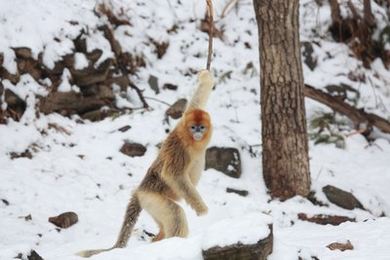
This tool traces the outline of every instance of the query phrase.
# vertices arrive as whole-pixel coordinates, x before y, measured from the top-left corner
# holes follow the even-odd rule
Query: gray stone
[[[351,210],[355,208],[357,208],[364,209],[362,205],[358,199],[351,193],[340,189],[331,185],[328,185],[322,188],[322,189],[326,196],[329,201],[340,207]]]
[[[240,190],[232,188],[228,188],[230,187],[226,188],[226,192],[229,193],[235,193],[241,196],[245,197],[250,193],[246,190]]]
[[[32,52],[30,48],[26,47],[16,47],[18,48],[13,48],[14,52],[15,52],[15,56],[18,58],[28,59],[32,58]]]
[[[156,93],[154,94],[159,94],[160,90],[159,92],[158,82],[158,78],[156,76],[152,75],[151,74],[148,80],[148,83],[153,91]]]
[[[61,228],[67,228],[77,223],[78,221],[78,215],[74,212],[66,212],[54,217],[49,217],[48,221],[53,224]]]
[[[147,150],[146,147],[141,144],[137,143],[130,142],[126,141],[121,148],[120,151],[121,152],[131,157],[136,157],[143,156]]]
[[[172,105],[167,109],[166,114],[168,116],[174,119],[176,119],[180,118],[185,110],[187,104],[187,100],[185,99],[179,99]]]
[[[206,150],[206,170],[212,168],[234,178],[239,178],[241,175],[241,166],[240,155],[239,151],[235,148],[216,147],[212,147]]]

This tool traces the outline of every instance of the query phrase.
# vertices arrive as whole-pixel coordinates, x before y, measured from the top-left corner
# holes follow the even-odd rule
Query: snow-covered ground
[[[173,238],[152,244],[144,231],[156,233],[158,229],[149,215],[142,213],[127,248],[98,255],[93,259],[201,259],[201,249],[211,245],[230,243],[232,237],[249,242],[267,235],[264,225],[272,220],[274,227],[274,250],[270,260],[309,259],[314,256],[320,259],[389,259],[390,251],[390,162],[390,136],[383,135],[370,144],[361,136],[356,134],[345,138],[346,148],[340,149],[331,144],[315,145],[310,141],[310,160],[312,187],[318,199],[327,202],[321,187],[331,184],[353,193],[369,211],[359,209],[345,210],[330,203],[329,207],[316,206],[300,196],[283,202],[269,199],[261,173],[259,79],[257,28],[251,1],[243,0],[225,18],[219,19],[221,11],[227,1],[216,1],[216,26],[224,29],[223,39],[214,39],[215,54],[212,65],[217,83],[208,105],[214,124],[214,134],[210,145],[236,147],[241,151],[242,175],[240,179],[233,179],[211,169],[204,172],[198,188],[209,208],[208,216],[199,217],[183,202],[191,233],[188,239]],[[152,111],[139,111],[94,123],[81,124],[56,114],[36,118],[34,94],[47,95],[44,84],[35,81],[25,74],[17,86],[3,79],[3,85],[27,100],[28,108],[21,121],[0,126],[0,259],[11,259],[21,253],[25,255],[33,248],[45,259],[81,259],[73,254],[80,250],[111,246],[116,238],[130,193],[140,181],[158,151],[157,145],[176,124],[172,119],[168,124],[163,118],[167,105],[148,99]],[[113,9],[131,21],[132,26],[123,25],[116,28],[115,35],[124,50],[144,55],[147,64],[133,79],[147,97],[154,97],[169,103],[191,95],[197,76],[187,72],[191,70],[197,71],[205,67],[207,51],[207,35],[198,29],[205,7],[203,1],[111,0]],[[0,52],[4,52],[4,66],[12,73],[16,68],[12,47],[29,46],[35,55],[43,51],[45,64],[49,67],[63,55],[72,51],[74,38],[82,28],[88,28],[90,35],[87,42],[89,49],[99,48],[104,51],[103,57],[113,56],[108,43],[97,28],[105,19],[96,17],[93,12],[95,1],[61,0],[0,0]],[[361,94],[358,106],[390,119],[390,72],[384,68],[380,59],[374,62],[371,70],[365,69],[360,62],[354,59],[345,45],[334,43],[326,32],[330,17],[329,7],[325,4],[320,8],[312,1],[301,1],[301,40],[320,42],[313,46],[318,65],[313,72],[304,64],[305,81],[319,88],[332,84],[346,83],[358,89]],[[299,212],[310,214],[334,214],[357,218],[357,223],[345,223],[338,226],[324,226],[301,221],[296,218]],[[47,219],[64,211],[74,211],[79,215],[79,223],[67,229],[58,230]],[[118,151],[126,139],[146,145],[147,151],[143,157],[129,158]],[[158,76],[160,87],[165,83],[178,84],[178,91],[163,90],[156,97],[147,82],[150,75]],[[169,47],[163,59],[158,59],[147,38],[169,42]],[[325,245],[351,240],[355,249],[348,251],[331,251]],[[307,100],[306,107],[309,119],[317,112],[331,110],[313,101]],[[10,159],[10,152],[24,152],[27,148],[33,152],[33,158]],[[249,194],[246,198],[226,192],[226,187],[249,190]],[[352,81],[347,77],[350,72],[365,75],[366,83]],[[373,11],[383,24],[385,12],[373,2]],[[128,124],[132,128],[124,133],[116,130]],[[178,26],[176,33],[167,33],[174,25]],[[138,101],[134,98],[129,104],[139,107]],[[253,64],[253,69],[246,69],[249,64]],[[31,215],[31,220],[25,220],[26,215]]]

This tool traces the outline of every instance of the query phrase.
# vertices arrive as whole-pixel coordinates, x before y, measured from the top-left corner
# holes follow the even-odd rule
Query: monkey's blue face
[[[194,140],[197,141],[203,140],[202,139],[207,129],[203,124],[194,124],[190,126],[190,131],[192,135]]]

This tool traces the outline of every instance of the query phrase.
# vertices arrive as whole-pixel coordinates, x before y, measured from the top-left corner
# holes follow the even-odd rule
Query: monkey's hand
[[[194,209],[196,212],[197,216],[202,216],[207,214],[208,212],[208,207],[202,202],[195,206]]]
[[[214,81],[213,76],[211,72],[207,70],[203,70],[201,71],[200,71],[198,76],[199,84],[208,86],[212,87],[214,83]]]

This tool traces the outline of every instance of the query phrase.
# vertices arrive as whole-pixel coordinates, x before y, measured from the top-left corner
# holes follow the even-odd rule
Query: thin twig
[[[162,100],[152,97],[144,96],[145,99],[148,99],[153,100],[160,103],[164,104],[168,106],[170,106],[172,105]]]
[[[142,89],[141,91],[134,83],[130,82],[129,84],[131,88],[135,90],[137,93],[142,103],[144,108],[147,109],[149,108],[149,106],[144,97],[142,93]]]
[[[225,6],[223,9],[221,16],[221,18],[224,18],[230,11],[235,5],[237,5],[239,0],[230,0]]]
[[[208,15],[209,29],[208,34],[209,34],[208,49],[207,65],[206,66],[207,70],[210,70],[211,61],[212,57],[213,41],[213,31],[214,27],[213,22],[213,8],[212,1],[210,0],[206,0],[207,5]]]

